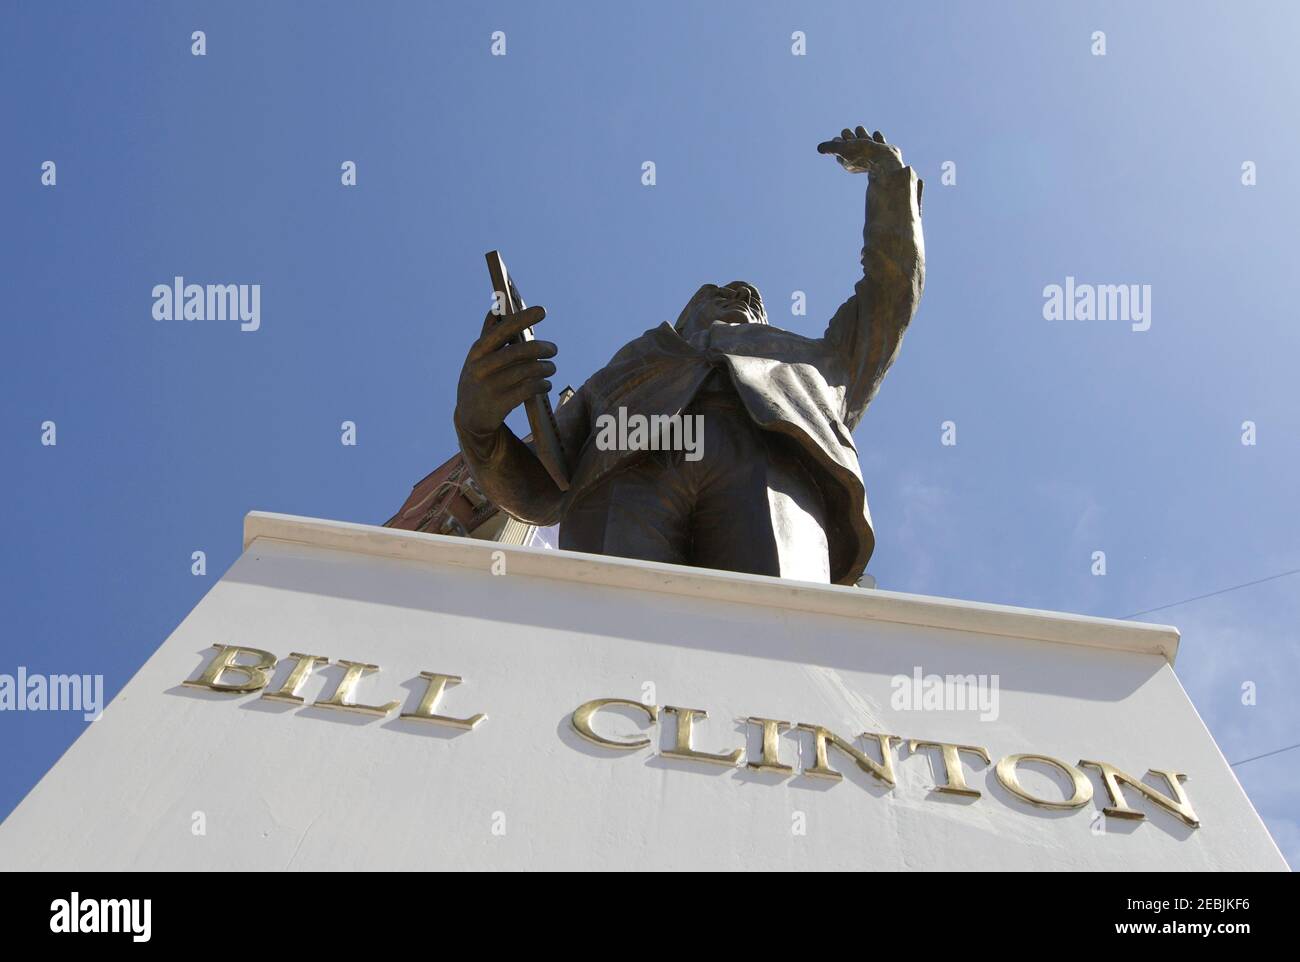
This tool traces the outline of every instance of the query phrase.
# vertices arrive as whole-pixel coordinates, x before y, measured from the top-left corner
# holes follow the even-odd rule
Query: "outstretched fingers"
[[[864,141],[880,144],[887,144],[886,139],[879,129],[871,133],[862,125],[858,125],[855,129],[843,128],[839,137],[820,143],[817,148],[819,153],[826,154],[842,154],[845,147],[858,141]]]

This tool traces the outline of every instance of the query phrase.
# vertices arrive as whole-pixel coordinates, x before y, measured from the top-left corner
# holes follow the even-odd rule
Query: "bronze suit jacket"
[[[855,584],[873,551],[875,539],[852,431],[861,419],[897,353],[904,332],[917,307],[924,283],[924,254],[920,215],[920,182],[911,167],[869,179],[862,262],[865,275],[831,319],[823,338],[811,338],[766,325],[718,323],[686,340],[667,322],[628,343],[555,412],[572,472],[570,490],[561,494],[541,466],[505,427],[487,438],[458,431],[465,460],[484,493],[514,517],[542,526],[561,522],[569,504],[644,453],[599,449],[595,443],[597,418],[605,414],[673,415],[685,410],[712,369],[725,369],[750,415],[761,428],[783,433],[798,442],[826,500],[831,579],[838,584]]]

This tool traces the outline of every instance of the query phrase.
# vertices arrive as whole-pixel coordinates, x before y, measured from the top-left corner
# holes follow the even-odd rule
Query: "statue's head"
[[[681,313],[674,327],[684,338],[707,328],[716,321],[733,324],[753,323],[766,325],[768,321],[759,291],[752,285],[743,281],[734,281],[722,287],[707,283],[696,292]]]

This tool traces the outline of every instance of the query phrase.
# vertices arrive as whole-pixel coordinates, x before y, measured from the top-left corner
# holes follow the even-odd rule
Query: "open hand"
[[[881,174],[903,169],[903,164],[900,149],[887,143],[880,131],[870,135],[863,126],[858,126],[856,130],[844,129],[840,137],[818,144],[818,153],[834,155],[841,166],[853,173]]]

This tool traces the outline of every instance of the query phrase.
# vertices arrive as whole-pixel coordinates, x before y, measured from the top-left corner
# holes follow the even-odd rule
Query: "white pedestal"
[[[814,585],[253,512],[247,519],[244,554],[0,828],[0,864],[12,869],[496,869],[1286,869],[1284,861],[1173,674],[1178,633],[1171,628],[852,588]],[[984,747],[994,762],[1016,753],[1105,761],[1139,778],[1157,768],[1186,773],[1185,793],[1201,824],[1194,828],[1130,788],[1124,794],[1142,821],[1102,816],[1110,800],[1097,769],[1085,770],[1093,799],[1072,811],[1040,808],[1012,795],[987,764],[965,753],[965,776],[980,798],[933,792],[945,773],[936,751],[907,751],[908,738]],[[264,649],[280,659],[267,691],[280,687],[294,664],[290,651],[331,657],[303,685],[304,707],[184,687],[215,654],[214,643]],[[863,732],[895,734],[891,788],[832,746],[827,755],[840,780],[813,777],[813,734],[794,730],[779,736],[779,755],[791,775],[747,769],[761,754],[761,729],[749,716],[824,726],[878,759],[878,744]],[[996,676],[996,718],[956,707],[906,711],[890,680],[915,676]],[[604,710],[592,728],[610,739],[649,738],[649,747],[627,751],[599,747],[576,734],[570,716],[581,703],[606,696],[659,706],[657,724],[645,709]],[[312,706],[340,680],[339,659],[378,665],[355,689],[361,703],[402,702],[382,719]],[[436,708],[449,716],[488,715],[473,731],[402,719],[426,690],[421,671],[463,676]],[[695,725],[695,750],[746,750],[736,767],[669,758],[680,716],[664,706],[708,710]],[[1064,799],[1070,783],[1028,763],[1019,769],[1023,789],[1048,800]],[[1162,778],[1147,783],[1171,795]]]

